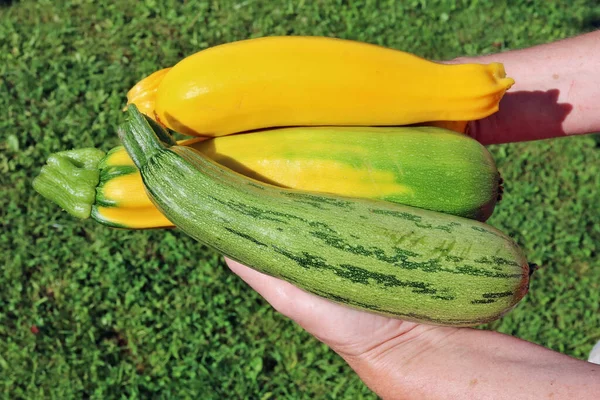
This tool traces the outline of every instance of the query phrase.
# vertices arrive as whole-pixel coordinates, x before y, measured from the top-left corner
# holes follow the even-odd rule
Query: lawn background
[[[269,35],[320,35],[354,39],[406,50],[434,60],[490,53],[552,41],[600,27],[600,8],[595,0],[547,1],[322,1],[54,1],[1,1],[0,5],[0,261],[0,392],[4,398],[106,398],[371,399],[375,397],[337,355],[276,312],[226,268],[218,256],[177,231],[127,231],[110,229],[89,221],[77,221],[32,191],[31,182],[51,152],[93,145],[107,150],[118,144],[115,128],[121,120],[126,91],[140,78],[202,48],[230,41]],[[600,337],[600,265],[597,246],[600,241],[600,139],[594,135],[561,139],[490,147],[506,182],[506,193],[490,223],[514,237],[526,250],[532,262],[545,266],[534,277],[530,292],[523,302],[503,319],[486,326],[582,359]]]

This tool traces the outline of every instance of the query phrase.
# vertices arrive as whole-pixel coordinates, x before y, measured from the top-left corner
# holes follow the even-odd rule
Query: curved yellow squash
[[[294,127],[259,131],[213,138],[195,138],[178,143],[192,148],[218,163],[250,178],[277,186],[355,197],[371,198],[395,202],[485,221],[492,213],[501,191],[500,178],[493,159],[486,148],[470,137],[434,127],[366,127]],[[92,213],[94,219],[105,224],[136,229],[172,226],[146,195],[139,172],[123,147],[117,147],[110,151],[99,164],[100,182],[96,188],[96,198]]]
[[[429,123],[440,126],[447,126],[434,121],[454,121],[454,129],[463,129],[466,121],[483,118],[497,111],[499,101],[514,81],[506,76],[503,65],[498,63],[449,65],[433,62],[405,52],[360,42],[320,37],[292,37],[269,37],[240,41],[209,48],[187,57],[171,68],[158,71],[138,84],[128,95],[128,101],[139,106],[140,110],[172,130],[186,134],[201,136],[219,136],[269,127],[330,125],[343,126],[390,126]]]

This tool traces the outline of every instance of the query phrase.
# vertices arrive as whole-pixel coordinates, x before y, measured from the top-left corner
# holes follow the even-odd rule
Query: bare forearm
[[[460,329],[443,340],[432,341],[428,339],[413,338],[411,346],[401,346],[384,349],[374,349],[362,357],[347,360],[369,387],[384,399],[532,399],[548,398],[563,399],[597,399],[600,395],[600,366],[575,359],[516,338],[494,332],[468,329]]]
[[[500,111],[487,119],[470,123],[470,133],[484,144],[524,141],[596,132],[600,131],[600,31],[587,34],[543,45],[491,55],[471,58],[460,58],[451,62],[465,62],[488,63],[494,61],[503,62],[508,75],[515,79],[515,85],[507,92],[500,105]]]

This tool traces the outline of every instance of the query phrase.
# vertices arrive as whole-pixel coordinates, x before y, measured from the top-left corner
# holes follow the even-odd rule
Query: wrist
[[[489,331],[464,328],[447,330],[440,327],[438,331],[421,332],[411,337],[400,338],[395,342],[378,346],[357,357],[343,357],[369,387],[383,399],[482,399],[486,398],[501,399],[573,398],[580,399],[595,399],[600,389],[600,368],[596,365],[572,358],[511,336]]]
[[[450,338],[463,330],[459,328],[443,327],[424,325],[416,325],[410,329],[393,336],[386,340],[366,348],[360,352],[346,352],[333,348],[350,366],[359,376],[367,386],[383,399],[413,399],[428,398],[435,392],[438,379],[435,375],[436,368],[431,368],[432,363],[440,362],[445,364],[444,356],[439,357],[439,352],[451,342]]]

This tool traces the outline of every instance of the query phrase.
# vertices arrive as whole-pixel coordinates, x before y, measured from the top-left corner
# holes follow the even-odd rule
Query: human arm
[[[600,366],[575,359],[522,340],[495,332],[464,328],[440,327],[418,324],[380,316],[348,308],[305,292],[284,281],[265,275],[233,261],[226,260],[231,269],[256,290],[278,311],[293,320],[340,355],[357,373],[367,386],[384,399],[538,399],[549,398],[597,399],[600,392]]]
[[[493,331],[459,328],[449,333],[432,331],[413,338],[399,337],[395,348],[391,350],[377,348],[355,360],[346,359],[367,385],[384,399],[579,399],[597,399],[600,394],[600,366],[572,358],[520,339]]]
[[[464,63],[468,62],[481,63],[500,62],[504,64],[507,75],[515,79],[515,83],[500,102],[500,110],[488,118],[471,122],[469,126],[469,134],[484,144],[504,143],[552,138],[578,134],[600,132],[600,30],[590,33],[542,45],[490,55],[474,57],[460,57],[447,63]]]

